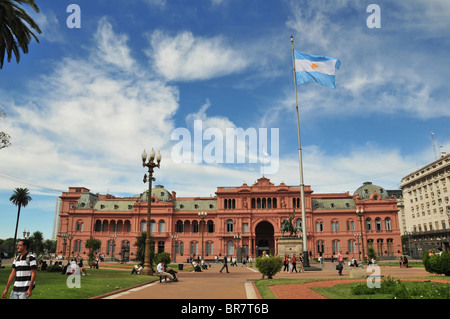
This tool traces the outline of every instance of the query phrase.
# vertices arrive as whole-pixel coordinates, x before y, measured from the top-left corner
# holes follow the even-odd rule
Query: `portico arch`
[[[255,232],[255,252],[256,256],[260,256],[265,251],[273,256],[275,253],[275,248],[274,229],[273,225],[267,221],[261,221],[256,225]]]

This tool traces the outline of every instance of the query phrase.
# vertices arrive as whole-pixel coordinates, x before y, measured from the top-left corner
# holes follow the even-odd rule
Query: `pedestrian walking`
[[[223,259],[223,266],[221,270],[220,269],[220,273],[222,273],[222,271],[225,267],[226,268],[226,272],[229,273],[228,266],[228,262],[226,254]]]
[[[297,259],[296,258],[295,254],[293,254],[292,261],[292,273],[293,271],[298,272],[296,268]]]

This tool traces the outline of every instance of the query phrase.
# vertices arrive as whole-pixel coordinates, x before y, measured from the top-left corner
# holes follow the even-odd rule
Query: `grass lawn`
[[[359,285],[365,285],[365,283],[349,283],[339,284],[332,287],[319,287],[311,288],[329,299],[407,299],[448,299],[450,295],[450,285],[445,283],[414,281],[401,281],[396,285],[399,287],[393,287],[390,292],[384,293],[384,291],[378,288],[366,289],[371,294],[356,294],[352,293],[352,287]]]
[[[393,299],[395,296],[398,299],[404,299],[408,298],[415,299],[441,299],[444,295],[444,299],[448,299],[450,295],[450,278],[443,276],[438,279],[449,280],[449,283],[442,283],[415,281],[401,281],[401,287],[395,291],[395,294],[391,293],[380,293],[381,291],[376,288],[370,289],[369,290],[372,294],[365,294],[357,295],[352,292],[352,287],[359,285],[365,285],[365,283],[358,282],[356,283],[346,283],[338,284],[332,287],[315,287],[311,289],[330,299]],[[276,297],[268,287],[276,285],[297,284],[301,284],[314,281],[321,281],[316,279],[289,279],[262,279],[254,281],[256,286],[263,299],[276,299]],[[436,279],[436,277],[430,277],[430,279]],[[392,284],[395,280],[391,280]]]
[[[87,272],[91,275],[87,276],[81,276],[80,288],[68,288],[67,281],[70,276],[63,275],[59,272],[42,272],[38,270],[36,281],[36,287],[33,292],[32,299],[87,299],[126,288],[134,286],[143,283],[159,280],[158,276],[130,275],[130,271],[126,270],[98,269],[89,269],[88,267]],[[4,268],[0,269],[0,290],[3,292],[12,268],[9,265]],[[8,292],[8,298],[12,290],[11,286]]]

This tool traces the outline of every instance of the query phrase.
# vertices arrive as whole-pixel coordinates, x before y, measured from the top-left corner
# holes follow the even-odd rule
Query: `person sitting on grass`
[[[137,273],[135,274],[139,275],[140,274],[143,268],[142,264],[139,264],[139,266],[137,265],[136,264],[131,272],[131,274]]]

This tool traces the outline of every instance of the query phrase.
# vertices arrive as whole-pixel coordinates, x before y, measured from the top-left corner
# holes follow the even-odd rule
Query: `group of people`
[[[178,280],[177,275],[176,277],[177,272],[170,267],[166,265],[164,261],[163,260],[157,265],[157,269],[156,271],[158,276],[170,278],[168,279],[172,282],[177,282]]]
[[[291,258],[289,254],[285,254],[283,261],[284,268],[283,271],[287,271],[289,273],[293,273],[294,271],[298,273],[297,268],[297,262],[299,263],[299,267],[300,273],[304,272],[303,262],[304,262],[303,256],[301,253],[298,259],[294,253],[292,257]],[[265,251],[263,254],[264,255]]]

